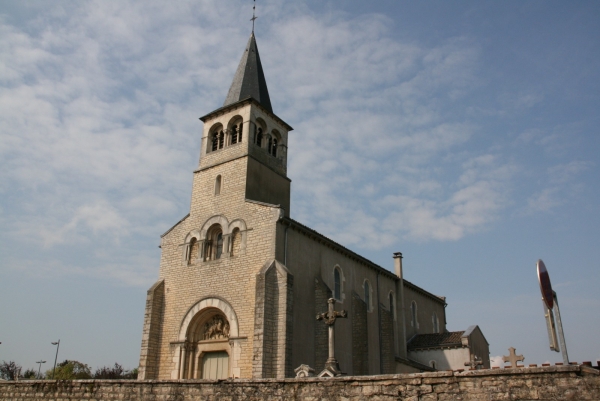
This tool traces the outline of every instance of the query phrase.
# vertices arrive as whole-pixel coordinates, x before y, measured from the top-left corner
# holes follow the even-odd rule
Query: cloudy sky
[[[478,323],[491,346],[491,357],[506,354],[511,346],[526,357],[525,363],[560,362],[562,356],[549,350],[535,267],[537,259],[544,259],[559,299],[571,361],[600,361],[600,254],[600,23],[599,1],[418,1],[305,0],[292,2],[258,1],[256,35],[275,113],[296,129],[290,135],[288,174],[292,180],[292,217],[392,270],[392,251],[403,251],[406,279],[448,299],[448,329],[455,331]],[[52,366],[55,348],[49,343],[61,339],[59,359],[75,359],[96,367],[118,362],[130,369],[138,364],[146,289],[158,278],[159,237],[189,211],[192,173],[198,162],[202,124],[197,118],[221,106],[251,30],[252,3],[248,0],[162,1],[4,1],[0,3],[0,344],[0,360],[14,360],[28,368],[43,358]]]

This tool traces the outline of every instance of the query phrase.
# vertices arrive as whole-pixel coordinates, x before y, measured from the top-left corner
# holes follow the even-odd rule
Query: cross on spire
[[[255,21],[258,17],[255,16],[255,8],[256,0],[254,0],[253,11],[253,16],[250,20],[252,21],[252,33],[254,33],[254,29]]]
[[[516,355],[515,351],[517,350],[513,347],[509,347],[509,356],[504,356],[502,357],[504,362],[510,362],[512,368],[517,368],[517,362],[520,361],[524,361],[524,358],[525,359],[523,355]]]

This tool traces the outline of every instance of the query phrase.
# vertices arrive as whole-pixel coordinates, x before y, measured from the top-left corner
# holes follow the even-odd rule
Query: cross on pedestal
[[[517,350],[513,347],[509,347],[509,356],[503,356],[503,361],[506,362],[510,362],[512,368],[516,368],[517,366],[517,362],[520,361],[524,361],[524,358],[525,359],[523,355],[516,355],[515,350]]]
[[[328,311],[317,315],[316,320],[323,320],[328,327],[328,331],[329,339],[328,343],[329,347],[329,351],[328,358],[325,365],[325,369],[318,375],[319,377],[328,376],[338,376],[342,374],[337,361],[334,355],[335,346],[334,331],[334,325],[337,318],[347,318],[347,312],[343,310],[341,311],[335,311],[334,307],[336,300],[331,297],[328,301]]]
[[[470,357],[470,361],[463,364],[466,366],[468,366],[472,369],[470,370],[476,370],[478,366],[483,366],[483,362],[480,358],[479,360],[476,355],[472,354]]]

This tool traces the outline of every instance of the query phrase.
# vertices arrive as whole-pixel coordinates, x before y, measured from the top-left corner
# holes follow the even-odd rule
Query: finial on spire
[[[252,24],[252,34],[254,34],[254,29],[255,21],[258,17],[255,16],[255,8],[256,0],[254,0],[253,11],[253,17],[251,18]]]

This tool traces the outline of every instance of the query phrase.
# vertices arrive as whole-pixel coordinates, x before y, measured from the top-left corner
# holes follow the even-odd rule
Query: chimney
[[[402,263],[402,253],[400,252],[395,252],[394,254],[393,252],[394,263],[395,273],[398,277],[402,279],[403,278]]]

